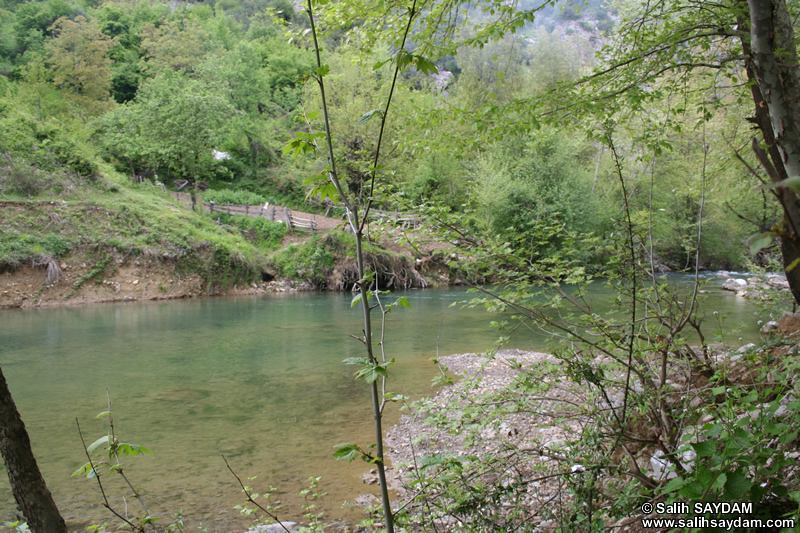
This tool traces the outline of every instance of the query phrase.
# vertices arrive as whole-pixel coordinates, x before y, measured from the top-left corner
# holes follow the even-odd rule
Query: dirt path
[[[341,219],[326,217],[323,215],[289,209],[293,218],[300,218],[314,220],[319,230],[324,231],[335,229],[344,223]],[[248,216],[255,218],[261,217],[264,210],[257,206],[231,205],[229,206],[219,207],[215,208],[224,211],[230,208],[233,214]],[[192,205],[189,193],[169,192],[173,195],[182,203],[188,206]],[[275,220],[283,220],[282,214],[286,208],[283,206],[272,205],[271,207],[276,214]],[[207,203],[203,203],[204,209],[207,213],[210,209]]]

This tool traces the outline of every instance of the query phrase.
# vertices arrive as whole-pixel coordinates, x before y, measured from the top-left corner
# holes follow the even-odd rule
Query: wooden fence
[[[377,209],[370,209],[370,218],[382,221],[390,221],[406,229],[413,229],[418,227],[422,223],[422,219],[418,215],[411,213],[406,213],[382,211]]]
[[[266,204],[262,206],[234,205],[227,203],[223,205],[212,202],[204,202],[204,205],[208,208],[210,212],[223,212],[228,214],[258,218],[265,218],[273,222],[281,222],[287,225],[287,229],[291,232],[295,231],[304,232],[315,234],[319,229],[315,218],[304,218],[293,215],[291,210],[286,207],[279,207]]]

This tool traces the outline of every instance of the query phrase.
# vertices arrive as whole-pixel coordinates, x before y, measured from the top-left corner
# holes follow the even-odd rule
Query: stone
[[[800,330],[800,312],[797,313],[785,312],[778,323],[778,333],[785,335],[789,335]]]
[[[776,332],[778,330],[779,326],[778,322],[774,321],[770,321],[768,322],[762,326],[761,331],[762,334],[768,334]]]
[[[721,289],[737,292],[741,291],[743,288],[747,287],[747,283],[745,280],[739,279],[730,278],[725,281],[722,285]]]
[[[788,281],[784,278],[779,276],[773,276],[768,279],[767,283],[772,287],[778,290],[789,290],[789,285]]]

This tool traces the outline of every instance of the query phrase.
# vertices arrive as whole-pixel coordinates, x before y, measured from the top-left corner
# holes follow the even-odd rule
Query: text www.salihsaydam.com
[[[646,529],[681,528],[721,528],[729,531],[734,529],[745,528],[794,528],[796,523],[796,519],[749,519],[740,517],[728,519],[700,517],[694,517],[689,519],[659,518],[642,519],[642,526]]]

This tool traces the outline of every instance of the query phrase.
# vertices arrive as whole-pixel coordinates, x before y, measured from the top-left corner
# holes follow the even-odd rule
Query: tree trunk
[[[31,448],[30,440],[22,420],[14,402],[1,369],[0,370],[0,452],[5,463],[14,497],[28,524],[32,533],[66,533],[67,529],[64,520],[61,516],[40,472]]]
[[[800,67],[797,59],[793,28],[785,0],[747,0],[748,11],[749,20],[740,20],[740,29],[748,34],[742,36],[743,50],[749,58],[746,69],[755,105],[755,122],[760,130],[767,148],[766,152],[755,146],[757,156],[769,175],[772,182],[776,184],[790,177],[800,177],[800,78]],[[776,195],[783,208],[785,220],[775,228],[780,238],[785,271],[795,302],[800,304],[800,242],[797,237],[800,226],[800,203],[794,191],[788,187],[780,185],[775,188]]]

